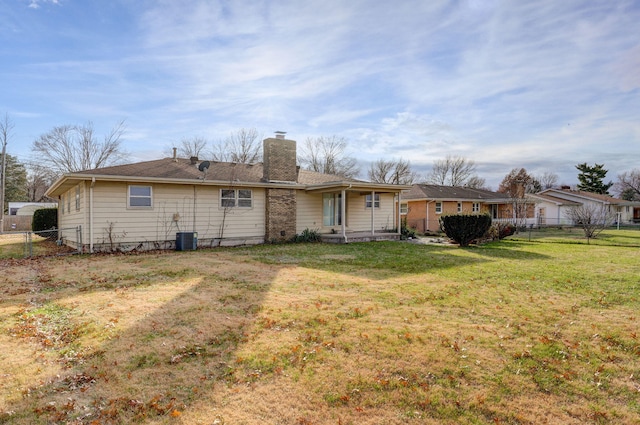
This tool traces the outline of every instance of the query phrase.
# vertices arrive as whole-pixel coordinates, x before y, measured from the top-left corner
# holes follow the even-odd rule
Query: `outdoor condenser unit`
[[[197,232],[178,232],[176,235],[176,251],[197,250]]]

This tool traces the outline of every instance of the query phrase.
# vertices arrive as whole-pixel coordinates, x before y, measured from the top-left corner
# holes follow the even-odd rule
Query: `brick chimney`
[[[285,132],[276,132],[276,138],[268,138],[263,141],[263,179],[268,182],[270,181],[285,182],[297,182],[296,149],[296,142],[292,140],[288,140],[284,138]]]
[[[265,189],[266,201],[265,215],[266,223],[265,242],[286,241],[296,234],[296,212],[297,207],[296,192],[295,188],[280,187]],[[263,143],[263,181],[279,184],[295,184],[297,180],[298,169],[296,163],[296,141],[285,139],[285,132],[276,132],[276,137],[265,139]]]

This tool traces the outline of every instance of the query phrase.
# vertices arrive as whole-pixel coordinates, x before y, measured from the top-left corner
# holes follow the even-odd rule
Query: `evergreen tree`
[[[600,194],[608,194],[608,190],[613,184],[613,182],[605,183],[603,181],[609,170],[604,169],[604,164],[595,164],[594,166],[590,166],[586,163],[576,165],[576,167],[580,172],[578,176],[579,183],[577,187],[580,190]]]
[[[3,208],[3,211],[7,212],[8,202],[27,201],[27,174],[24,165],[19,162],[16,157],[6,154],[6,171],[5,196]],[[0,162],[2,159],[2,155],[0,155]]]

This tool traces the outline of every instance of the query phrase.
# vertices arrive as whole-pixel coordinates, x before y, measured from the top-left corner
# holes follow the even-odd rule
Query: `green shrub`
[[[50,231],[57,228],[58,210],[57,208],[46,208],[44,209],[39,209],[35,211],[32,220],[32,230],[41,236],[53,240],[57,239],[58,231]]]
[[[442,229],[447,236],[462,247],[467,246],[473,241],[483,237],[487,232],[491,225],[491,217],[485,214],[479,215],[458,214],[456,215],[445,215],[440,218],[440,224]]]
[[[321,242],[321,236],[318,230],[312,230],[307,228],[300,234],[296,234],[290,241],[296,243],[300,243]]]

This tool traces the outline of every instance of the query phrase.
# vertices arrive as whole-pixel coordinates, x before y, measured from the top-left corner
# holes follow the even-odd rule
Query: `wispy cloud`
[[[10,109],[45,118],[36,123],[43,130],[68,121],[102,120],[107,125],[127,117],[134,146],[147,153],[183,136],[225,133],[239,127],[286,130],[292,138],[335,134],[349,138],[352,152],[368,162],[385,156],[402,156],[425,168],[435,160],[454,153],[471,158],[494,180],[515,166],[541,168],[548,164],[572,177],[574,163],[599,161],[620,172],[634,167],[629,158],[640,156],[640,137],[635,110],[640,110],[640,32],[635,28],[640,18],[640,6],[633,0],[610,2],[540,0],[535,2],[501,2],[490,0],[444,1],[404,1],[394,5],[363,0],[214,2],[206,0],[107,3],[98,5],[52,0],[28,0],[21,4],[36,8],[47,4],[64,6],[65,13],[52,14],[48,21],[40,13],[21,16],[11,9],[15,36],[9,41],[18,47],[2,63],[9,63],[0,76],[11,83],[6,95],[16,100]],[[83,18],[98,17],[90,29]]]

